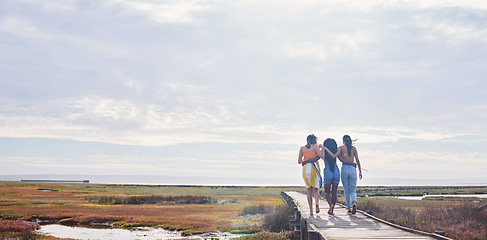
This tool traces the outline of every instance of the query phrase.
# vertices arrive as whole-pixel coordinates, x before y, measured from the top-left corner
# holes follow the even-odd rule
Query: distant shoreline
[[[89,184],[109,184],[132,185],[156,185],[179,186],[238,186],[242,187],[246,186],[267,187],[305,187],[300,178],[234,178],[212,177],[194,177],[160,176],[150,175],[146,176],[138,175],[80,175],[58,174],[20,174],[18,175],[0,175],[0,181],[42,180],[55,181],[80,181],[89,180]],[[358,182],[358,187],[363,187],[367,186],[372,187],[415,186],[487,186],[487,179],[402,179],[384,178],[382,179],[364,179]]]
[[[418,185],[420,186],[414,185],[366,185],[357,187],[357,193],[373,191],[384,192],[393,191],[415,191],[420,190],[424,191],[429,190],[466,189],[483,189],[487,187],[487,185],[482,185]],[[202,185],[194,184],[190,185],[168,184],[149,184],[129,183],[90,183],[95,184],[122,187],[142,187],[165,188],[171,187],[184,188],[274,188],[272,189],[281,188],[303,188],[304,191],[304,186],[289,185],[283,186],[254,185]],[[91,184],[85,182],[85,183],[78,181],[58,181],[54,180],[38,181],[14,181],[0,180],[0,182],[31,183],[37,183],[41,184],[52,183],[64,183],[87,184]],[[342,191],[341,186],[339,186],[339,191]]]

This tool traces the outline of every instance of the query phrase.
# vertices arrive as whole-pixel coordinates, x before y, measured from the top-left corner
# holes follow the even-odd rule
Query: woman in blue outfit
[[[339,147],[335,154],[327,147],[324,148],[329,155],[334,158],[338,157],[343,163],[341,171],[341,176],[349,215],[350,214],[355,214],[357,209],[357,198],[356,191],[357,177],[356,166],[359,170],[359,179],[362,179],[362,171],[357,149],[352,145],[352,141],[349,135],[345,135],[343,138],[343,145]]]
[[[332,157],[329,153],[325,151],[324,154],[325,166],[324,171],[325,197],[329,205],[328,215],[334,215],[333,211],[337,200],[337,190],[340,180],[340,172],[338,167],[336,163],[336,157]],[[337,142],[333,139],[329,138],[324,141],[323,145],[327,148],[333,153],[337,153]]]

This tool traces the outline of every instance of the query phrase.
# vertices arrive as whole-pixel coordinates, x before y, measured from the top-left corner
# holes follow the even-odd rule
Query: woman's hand
[[[362,173],[360,171],[359,176],[360,181],[362,178]]]

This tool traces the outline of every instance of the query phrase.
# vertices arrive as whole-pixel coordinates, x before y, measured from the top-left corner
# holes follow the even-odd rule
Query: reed
[[[262,228],[264,231],[277,233],[283,231],[289,230],[289,221],[291,214],[290,209],[286,206],[269,206],[261,204],[259,205],[254,205],[245,207],[240,215],[255,215],[260,214],[265,216],[263,221]]]
[[[263,226],[264,230],[277,233],[290,230],[289,222],[290,216],[291,218],[291,213],[290,209],[286,206],[278,206],[274,208],[273,212],[270,213],[265,216]]]

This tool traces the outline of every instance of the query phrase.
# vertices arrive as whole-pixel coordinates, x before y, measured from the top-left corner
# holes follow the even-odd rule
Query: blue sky
[[[98,1],[19,1],[0,1],[0,174],[150,175],[237,178],[265,178],[288,179],[291,183],[303,184],[297,159],[298,150],[310,133],[317,135],[320,141],[330,137],[340,143],[343,135],[349,133],[355,140],[365,171],[362,184],[373,183],[369,180],[394,178],[436,180],[472,179],[487,184],[487,67],[487,4],[480,1],[165,1],[106,0]]]

